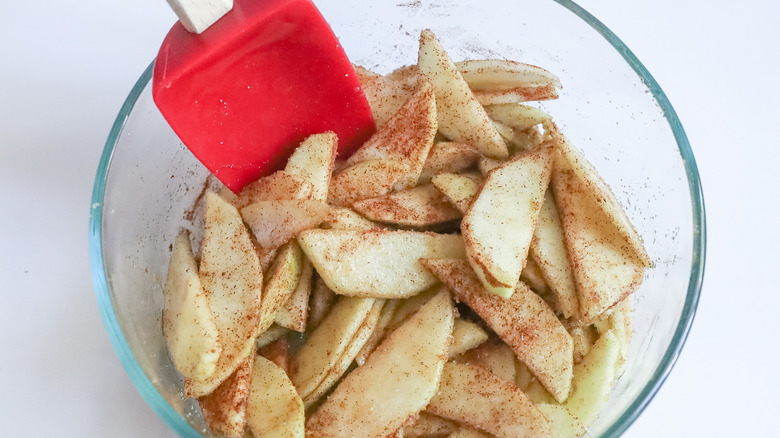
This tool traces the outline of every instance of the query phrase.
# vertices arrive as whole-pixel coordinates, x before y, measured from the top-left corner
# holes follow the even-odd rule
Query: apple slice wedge
[[[422,170],[418,183],[420,184],[428,182],[437,175],[444,173],[459,173],[475,165],[481,156],[478,150],[473,146],[465,143],[451,142],[435,142],[431,148]]]
[[[251,229],[259,246],[265,251],[276,249],[304,230],[316,227],[323,222],[329,211],[329,207],[325,202],[316,200],[279,200],[275,201],[262,201],[256,202],[242,209],[241,215]]]
[[[355,66],[355,71],[359,79],[365,95],[370,107],[377,128],[380,129],[387,123],[413,94],[418,81],[412,81],[407,84],[388,77],[377,74],[359,66]]]
[[[311,183],[302,177],[288,173],[284,171],[278,171],[246,186],[235,196],[226,186],[220,191],[220,195],[227,200],[239,210],[255,202],[262,201],[282,200],[305,199],[310,199],[312,195],[314,187]]]
[[[418,63],[420,74],[431,83],[436,99],[436,109],[438,118],[439,132],[451,140],[474,145],[483,155],[493,158],[506,158],[508,154],[506,145],[455,65],[434,34],[429,30],[425,30],[421,33],[418,57]]]
[[[358,353],[355,358],[355,362],[360,366],[364,364],[367,358],[384,338],[387,333],[389,325],[398,306],[401,300],[384,300],[385,302],[373,331]]]
[[[490,372],[494,375],[515,385],[517,372],[516,357],[511,348],[504,343],[494,337],[475,348],[466,352],[454,360],[459,363],[466,363],[480,367]]]
[[[479,192],[480,184],[479,180],[468,176],[449,173],[443,173],[435,176],[432,180],[433,185],[463,214],[467,213],[473,200]]]
[[[551,85],[557,88],[561,87],[560,80],[548,70],[540,67],[515,61],[499,59],[484,59],[482,60],[469,60],[456,63],[458,69],[472,90],[502,90],[523,87],[532,87],[546,85]]]
[[[477,324],[460,318],[456,318],[453,331],[453,341],[448,352],[448,357],[452,358],[479,346],[488,340],[488,334]]]
[[[458,430],[458,425],[451,421],[435,415],[422,411],[411,424],[404,427],[404,438],[418,438],[441,437],[446,437]]]
[[[353,208],[360,214],[370,220],[400,226],[420,227],[438,224],[462,218],[460,211],[455,208],[451,204],[433,184],[425,184],[413,188],[400,191],[383,196],[361,200],[353,204]]]
[[[297,284],[289,299],[278,310],[275,317],[275,323],[279,325],[301,333],[305,331],[308,312],[308,307],[312,286],[312,281],[314,270],[313,266],[307,257],[301,257],[300,273]]]
[[[551,437],[549,427],[545,418],[528,398],[514,385],[477,366],[450,362],[445,364],[438,391],[427,407],[428,412],[487,432],[499,438],[534,437]]]
[[[293,240],[281,247],[269,270],[264,288],[264,293],[261,306],[258,331],[262,333],[269,329],[274,322],[279,311],[290,298],[295,291],[301,277],[302,261],[304,257],[298,243]]]
[[[338,149],[338,140],[336,135],[333,131],[309,136],[300,144],[289,158],[285,168],[285,172],[302,178],[312,185],[311,199],[322,201],[326,200]]]
[[[363,437],[383,437],[397,431],[409,417],[421,411],[435,395],[441,377],[453,327],[454,309],[449,293],[442,291],[402,325],[387,337],[368,358],[365,364],[350,373],[312,416],[307,423],[307,434],[310,438]]]
[[[406,166],[406,171],[394,186],[395,191],[415,187],[429,152],[433,144],[438,125],[436,110],[436,102],[433,90],[429,83],[423,82],[421,86],[384,126],[380,129],[367,141],[347,160],[347,164],[351,165],[370,160],[387,160],[401,163]]]
[[[353,210],[348,208],[337,208],[339,207],[331,209],[322,227],[326,229],[347,230],[361,230],[382,229],[384,226],[368,220]]]
[[[163,330],[169,353],[176,369],[187,378],[205,380],[214,373],[222,348],[219,342],[219,333],[211,310],[200,281],[197,263],[192,252],[188,233],[184,231],[176,237],[168,268],[164,294],[165,300],[163,310]]]
[[[309,311],[307,323],[307,329],[312,330],[318,326],[336,300],[337,296],[325,283],[320,276],[315,273],[315,277],[312,288],[309,304]]]
[[[247,420],[247,406],[250,395],[254,358],[249,354],[230,377],[220,384],[214,391],[198,400],[203,416],[211,431],[227,438],[243,438]]]
[[[204,236],[201,248],[201,258],[199,275],[217,327],[222,351],[213,374],[205,379],[185,379],[185,394],[189,397],[198,398],[210,393],[223,381],[228,378],[251,352],[259,327],[263,280],[263,274],[258,256],[238,210],[213,192],[207,192]]]
[[[539,380],[559,402],[565,401],[571,388],[573,361],[573,342],[568,332],[545,301],[520,281],[510,299],[502,298],[487,291],[465,260],[421,260],[422,264],[432,272],[447,286],[451,288],[457,300],[465,303],[478,314],[530,369]]]
[[[549,149],[544,149],[522,154],[490,172],[463,219],[461,229],[470,264],[488,290],[502,297],[509,297],[518,281],[530,248],[531,242],[552,170],[552,160]]]
[[[361,161],[342,170],[333,177],[328,195],[328,203],[334,205],[348,207],[357,201],[368,198],[385,195],[391,192],[393,188],[408,172],[408,166],[400,162],[384,159]]]
[[[549,120],[551,120],[551,116],[538,108],[526,105],[513,103],[505,104],[490,105],[485,107],[486,112],[491,119],[498,122],[520,131],[533,127]]]
[[[261,356],[255,356],[254,361],[251,390],[248,402],[248,413],[247,420],[248,426],[254,437],[302,438],[305,436],[305,420],[304,407],[301,399],[284,370],[269,360]]]
[[[408,231],[373,230],[363,231],[313,229],[300,233],[298,241],[318,273],[330,289],[340,295],[384,298],[402,298],[414,295],[434,285],[438,280],[419,263],[419,258],[465,258],[465,251],[461,236]]]

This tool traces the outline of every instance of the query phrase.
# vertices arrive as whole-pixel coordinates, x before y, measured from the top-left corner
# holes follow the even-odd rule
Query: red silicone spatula
[[[369,107],[355,72],[332,30],[310,0],[236,0],[231,9],[229,0],[169,0],[180,19],[165,38],[155,63],[153,78],[153,98],[163,116],[190,151],[220,180],[235,193],[251,182],[280,168],[300,141],[312,134],[334,130],[338,137],[340,158],[348,156],[375,131],[375,127]]]

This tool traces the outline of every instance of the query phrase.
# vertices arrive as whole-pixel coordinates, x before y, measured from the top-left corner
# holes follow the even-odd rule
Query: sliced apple
[[[485,157],[481,157],[478,162],[478,166],[479,170],[483,176],[487,176],[491,171],[503,165],[506,162],[502,160],[493,159]]]
[[[428,412],[481,430],[502,438],[531,437],[550,437],[549,427],[545,418],[528,398],[514,385],[501,379],[481,367],[466,364],[446,363],[438,391],[427,407]]]
[[[405,438],[444,437],[458,430],[458,425],[451,421],[423,411],[419,415],[411,424],[403,428]]]
[[[428,182],[437,175],[444,173],[458,173],[467,169],[475,165],[481,156],[478,150],[473,146],[465,143],[451,142],[435,142],[429,152],[418,181],[420,184]]]
[[[602,335],[608,331],[612,331],[615,335],[620,346],[620,350],[616,377],[622,376],[629,354],[630,342],[633,336],[633,313],[630,300],[628,297],[610,310],[598,320],[594,324],[597,332]]]
[[[375,300],[370,298],[358,298],[344,297],[339,300],[319,325],[311,332],[305,343],[291,361],[291,378],[302,399],[307,399],[312,392],[320,385],[330,371],[336,364],[373,307]]]
[[[538,265],[548,285],[556,297],[558,306],[564,317],[569,318],[579,319],[579,302],[573,275],[567,252],[564,232],[559,213],[551,191],[548,189],[539,216],[539,220],[536,228],[530,250],[531,259]]]
[[[259,334],[256,339],[256,348],[260,349],[274,342],[283,336],[287,335],[291,331],[288,329],[277,325],[273,325],[265,331]]]
[[[586,321],[592,321],[636,290],[641,284],[644,273],[644,265],[624,237],[616,228],[589,192],[584,180],[579,178],[570,170],[555,170],[552,185],[562,221],[568,255],[570,260],[576,285],[582,318]]]
[[[419,227],[437,224],[453,220],[459,219],[462,215],[442,194],[432,183],[419,186],[374,198],[365,199],[354,203],[353,207],[356,211],[370,220],[401,226],[414,226]]]
[[[412,95],[416,85],[416,81],[406,84],[389,77],[383,76],[369,71],[362,67],[356,67],[355,70],[358,75],[362,88],[370,107],[376,125],[379,129],[388,122]]]
[[[452,358],[477,347],[488,339],[488,335],[478,324],[456,317],[453,332],[453,341],[448,352],[448,357]],[[514,360],[514,354],[512,356]]]
[[[289,299],[279,308],[275,318],[275,323],[279,325],[296,331],[302,333],[305,331],[308,314],[309,299],[312,287],[312,279],[314,271],[313,266],[307,257],[301,257],[300,273],[297,284]]]
[[[258,350],[258,354],[273,362],[287,373],[289,370],[290,345],[287,337],[283,336],[263,347]]]
[[[332,208],[323,224],[323,228],[327,229],[348,230],[361,230],[382,229],[383,226],[365,218],[353,210],[348,208]]]
[[[413,64],[414,65],[409,65],[398,68],[385,76],[388,78],[400,82],[408,86],[416,84],[419,79],[419,69],[417,65]]]
[[[480,184],[478,180],[467,176],[450,173],[444,173],[436,175],[432,180],[432,184],[462,213],[465,214],[479,191]]]
[[[451,288],[457,300],[465,303],[478,314],[515,353],[520,360],[527,365],[534,374],[559,402],[566,400],[571,387],[573,360],[573,340],[547,303],[520,281],[510,299],[504,299],[488,292],[465,260],[428,260],[420,261],[447,286]]]
[[[326,200],[336,157],[338,150],[338,140],[336,134],[332,132],[327,132],[308,136],[289,158],[285,168],[285,172],[303,178],[311,184],[313,189],[311,199],[322,201]]]
[[[412,187],[416,185],[429,152],[432,146],[437,129],[436,103],[433,90],[428,82],[423,82],[420,87],[386,124],[382,127],[347,160],[347,164],[351,165],[370,160],[388,160],[403,163],[406,167],[406,173],[394,184],[394,189],[401,190]]]
[[[321,277],[315,275],[309,306],[309,311],[307,323],[307,328],[310,330],[317,327],[330,309],[337,297],[335,293],[325,284]]]
[[[243,438],[247,420],[247,407],[250,394],[254,361],[252,355],[246,357],[232,375],[218,386],[214,391],[198,400],[204,419],[213,433],[229,438]]]
[[[448,438],[492,438],[492,435],[488,434],[477,429],[472,428],[465,426],[461,426],[458,430],[449,435]]]
[[[400,298],[414,295],[428,288],[437,282],[436,277],[430,274],[419,262],[419,258],[461,258],[466,256],[461,236],[407,231],[374,230],[364,231],[334,230],[314,229],[303,232],[298,237],[299,243],[319,274],[331,290],[342,295],[384,298]]]
[[[490,105],[485,107],[486,112],[491,119],[517,130],[524,130],[533,127],[551,119],[550,115],[539,109],[531,106],[513,103],[505,104]]]
[[[487,59],[483,60],[469,60],[455,63],[472,90],[485,90],[508,89],[531,86],[550,85],[560,88],[561,84],[559,79],[546,69],[532,65],[509,60],[497,59]]]
[[[389,194],[398,181],[408,175],[408,167],[404,163],[388,160],[367,160],[348,167],[335,175],[332,180],[328,196],[328,203],[338,206],[351,206],[354,202],[364,199]]]
[[[460,363],[466,363],[484,368],[496,376],[515,385],[516,379],[516,357],[511,348],[499,340],[494,338],[466,352],[455,360]]]
[[[397,431],[409,417],[421,411],[434,396],[440,380],[453,327],[454,308],[448,293],[442,292],[431,300],[401,326],[387,337],[368,358],[365,364],[350,373],[312,416],[307,423],[307,435],[312,438],[325,437],[382,437]]]
[[[531,289],[542,296],[547,293],[548,286],[541,270],[541,269],[535,261],[533,257],[529,257],[526,261],[526,264],[521,274],[521,281],[525,282]]]
[[[483,155],[493,158],[506,158],[508,154],[506,145],[488,117],[484,109],[477,100],[451,59],[431,30],[425,30],[421,33],[418,57],[418,64],[421,75],[431,83],[435,95],[439,131],[450,140],[474,145]]]
[[[523,154],[490,172],[462,222],[461,227],[469,262],[487,289],[496,294],[505,297],[510,296],[520,277],[529,249],[552,169],[552,160],[548,148]]]
[[[578,418],[571,414],[565,406],[554,403],[539,403],[535,406],[547,419],[552,433],[552,437],[559,438],[576,438],[581,437],[585,434],[587,429]]]
[[[599,411],[608,399],[616,377],[615,373],[618,365],[620,350],[620,345],[618,339],[612,331],[608,331],[599,338],[582,361],[574,367],[574,375],[572,391],[570,396],[564,405],[585,427],[590,426],[595,420]]]
[[[586,356],[596,339],[597,338],[597,334],[593,326],[575,326],[569,328],[569,332],[573,339],[574,351],[574,363],[577,364]]]
[[[407,319],[414,314],[432,298],[445,289],[441,284],[437,284],[436,286],[404,299],[398,300],[399,303],[388,325],[388,330],[394,330],[400,326]]]
[[[374,300],[374,304],[355,334],[344,350],[340,357],[328,371],[326,375],[319,385],[309,394],[303,398],[304,405],[308,408],[314,404],[325,394],[329,391],[338,380],[342,378],[376,329],[385,300]]]
[[[188,233],[184,231],[176,237],[168,268],[164,294],[165,300],[163,310],[163,330],[169,353],[176,369],[187,378],[203,380],[213,374],[222,349],[219,339],[219,333],[206,296],[202,287],[195,258],[192,252]]]
[[[264,251],[277,248],[304,230],[316,227],[323,222],[329,211],[328,205],[324,201],[310,200],[279,200],[275,201],[262,201],[256,202],[242,209],[240,214],[252,230],[257,242]]]
[[[189,397],[198,398],[210,393],[234,372],[241,363],[251,352],[259,327],[263,280],[263,274],[258,257],[248,232],[237,209],[212,192],[207,192],[204,238],[201,247],[201,258],[199,275],[215,321],[222,350],[213,374],[205,379],[185,379],[185,394]]]
[[[269,360],[261,356],[257,356],[254,360],[251,391],[248,403],[248,426],[254,437],[304,438],[305,433],[305,420],[304,407],[300,397],[284,370]]]
[[[524,87],[502,90],[494,90],[474,91],[475,98],[480,104],[485,106],[503,104],[509,104],[523,102],[536,101],[553,100],[559,97],[558,91],[553,85],[541,85],[543,86]]]
[[[264,290],[260,314],[259,333],[263,332],[272,326],[279,311],[295,292],[301,276],[303,255],[297,242],[293,240],[281,247],[276,258],[270,268]]]
[[[364,364],[367,358],[384,338],[387,333],[390,323],[396,310],[402,300],[384,300],[385,303],[381,310],[376,326],[355,358],[355,362],[360,366]]]
[[[262,201],[303,199],[311,199],[314,187],[311,183],[302,176],[296,175],[283,171],[278,171],[246,186],[231,200],[227,198],[236,208],[241,209],[255,202]],[[225,192],[232,193],[226,187]]]

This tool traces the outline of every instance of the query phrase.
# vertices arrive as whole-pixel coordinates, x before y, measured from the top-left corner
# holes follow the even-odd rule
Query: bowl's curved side
[[[101,317],[108,333],[112,345],[131,380],[142,396],[162,420],[168,424],[183,437],[197,437],[201,436],[163,397],[144,372],[136,360],[118,322],[109,290],[103,255],[102,234],[104,198],[108,172],[116,143],[123,128],[141,93],[150,81],[154,62],[152,62],[137,81],[121,108],[108,136],[97,170],[90,208],[89,235],[90,259],[92,277]]]
[[[679,119],[667,96],[647,69],[627,46],[608,28],[591,14],[571,0],[553,0],[582,19],[607,40],[620,54],[643,81],[661,108],[671,128],[682,158],[689,186],[692,210],[693,234],[692,268],[690,274],[686,298],[679,323],[668,348],[652,379],[626,411],[607,431],[604,436],[610,438],[620,436],[636,419],[641,414],[660,388],[671,371],[684,345],[691,327],[699,300],[703,279],[706,254],[706,224],[704,200],[698,168],[687,136]]]

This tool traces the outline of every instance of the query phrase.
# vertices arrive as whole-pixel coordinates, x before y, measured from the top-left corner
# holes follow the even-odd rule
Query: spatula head
[[[201,34],[191,34],[178,22],[166,36],[155,63],[153,79],[153,99],[164,117],[185,145],[219,179],[235,193],[247,184],[282,167],[298,143],[311,134],[332,131],[338,135],[340,159],[348,157],[376,130],[372,115],[356,74],[336,37],[316,7],[308,0],[235,0],[234,9]]]

